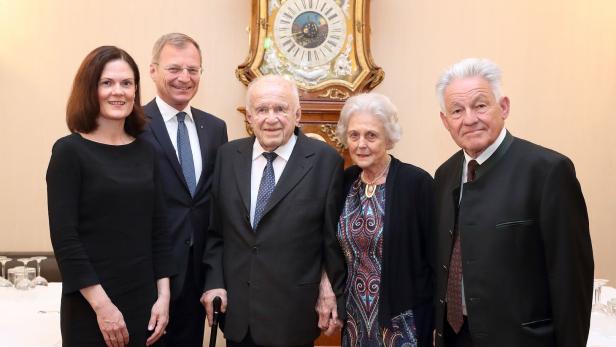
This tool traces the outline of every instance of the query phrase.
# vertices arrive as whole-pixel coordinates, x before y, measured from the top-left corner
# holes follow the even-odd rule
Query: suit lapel
[[[236,177],[236,181],[246,213],[248,216],[248,220],[250,220],[250,208],[251,186],[252,149],[252,146],[254,142],[254,137],[242,142],[238,145],[237,151],[237,155],[234,160],[234,169]]]
[[[207,150],[209,148],[209,142],[214,138],[213,134],[210,134],[210,128],[206,126],[205,121],[205,117],[198,113],[198,111],[191,107],[193,117],[195,124],[198,136],[198,140],[200,148],[202,160],[202,171],[197,183],[196,192],[199,192],[205,181],[204,177],[206,177],[205,175],[210,173],[206,173],[207,162],[206,160],[208,155]]]
[[[302,179],[310,170],[313,167],[314,151],[309,148],[306,143],[307,138],[300,132],[298,132],[298,138],[291,155],[280,178],[275,187],[264,211],[263,217],[290,192]]]
[[[154,136],[160,145],[172,166],[178,177],[184,184],[188,192],[188,188],[178,160],[176,152],[171,141],[165,124],[159,109],[154,100],[153,100],[148,104],[146,105],[145,110],[147,115],[150,119],[149,125]]]

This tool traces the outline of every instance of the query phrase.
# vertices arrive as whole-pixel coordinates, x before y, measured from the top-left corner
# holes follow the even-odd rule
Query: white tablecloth
[[[27,291],[19,291],[13,288],[0,288],[0,347],[61,347],[60,320],[59,314],[61,291],[61,283],[50,283],[49,287],[40,287]],[[591,325],[587,347],[616,347],[616,317],[600,313],[593,312],[591,318]],[[616,288],[603,287],[601,301],[605,303],[612,298],[616,298]],[[219,331],[219,339],[224,341]]]
[[[616,347],[616,316],[610,316],[606,314],[598,312],[593,312],[591,316],[591,324],[587,346],[588,347]],[[612,287],[602,287],[601,302],[606,304],[609,299],[616,298],[616,289]]]
[[[20,291],[13,288],[0,288],[0,346],[5,347],[61,347],[60,318],[59,314],[61,293],[61,283],[50,283],[48,287],[39,287],[26,291]]]

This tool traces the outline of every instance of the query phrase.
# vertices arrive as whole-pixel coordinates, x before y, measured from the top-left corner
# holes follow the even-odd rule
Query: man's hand
[[[333,318],[329,320],[329,325],[327,329],[323,330],[323,334],[327,336],[332,336],[337,331],[342,328],[343,324],[341,320]]]
[[[333,334],[338,328],[342,327],[342,322],[338,319],[337,310],[336,298],[329,280],[326,273],[323,270],[320,284],[318,300],[315,308],[319,316],[318,326],[323,331],[325,335],[329,336]]]
[[[217,289],[212,289],[207,291],[202,294],[200,301],[204,306],[206,310],[208,324],[211,328],[213,321],[213,301],[216,296],[221,297],[221,311],[222,313],[226,312],[227,304],[227,293],[225,289],[219,288]]]

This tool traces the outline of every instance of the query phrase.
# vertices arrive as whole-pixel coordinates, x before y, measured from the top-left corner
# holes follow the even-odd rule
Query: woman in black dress
[[[91,52],[82,63],[75,78],[67,107],[67,125],[72,134],[58,140],[54,145],[47,173],[48,205],[51,239],[63,279],[61,307],[61,326],[63,346],[142,346],[155,344],[164,333],[168,320],[169,290],[169,278],[175,272],[162,206],[155,154],[150,146],[136,137],[145,124],[140,98],[138,68],[133,59],[123,50],[112,46],[102,46]]]

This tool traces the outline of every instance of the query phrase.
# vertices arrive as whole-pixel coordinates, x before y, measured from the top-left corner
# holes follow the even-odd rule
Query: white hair
[[[346,146],[348,141],[346,139],[349,122],[352,116],[360,112],[366,112],[382,122],[385,130],[385,134],[392,146],[401,139],[402,129],[398,122],[397,109],[387,96],[376,93],[362,93],[351,97],[345,102],[340,115],[336,130],[336,134],[339,140]]]
[[[286,84],[291,91],[293,100],[291,100],[296,108],[300,106],[299,93],[296,82],[291,78],[285,75],[278,75],[270,74],[257,77],[249,83],[246,94],[245,106],[247,111],[249,110],[252,111],[251,101],[251,97],[253,92],[254,86],[262,82],[269,82],[273,83]]]
[[[455,80],[473,77],[480,77],[484,79],[490,84],[493,94],[497,101],[501,99],[502,92],[501,89],[502,83],[501,81],[502,71],[496,64],[489,60],[484,58],[466,58],[454,64],[441,74],[436,85],[436,93],[441,111],[445,111],[444,93],[447,86]]]

